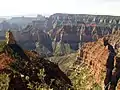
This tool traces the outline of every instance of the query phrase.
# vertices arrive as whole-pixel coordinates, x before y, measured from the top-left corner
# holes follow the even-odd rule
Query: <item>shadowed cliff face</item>
[[[29,50],[35,50],[36,48],[36,42],[38,42],[43,46],[48,49],[48,51],[52,53],[53,51],[52,46],[52,42],[51,37],[46,33],[48,32],[45,32],[39,29],[35,28],[32,26],[27,26],[29,27],[25,27],[27,28],[23,31],[18,32],[15,34],[14,35],[16,39],[16,40],[22,47],[23,48]]]
[[[90,25],[82,24],[82,23],[75,26],[66,25],[59,28],[56,28],[50,31],[49,34],[54,41],[57,42],[61,41],[70,45],[73,50],[78,50],[79,44],[79,43],[83,44],[87,42],[92,42],[97,40],[102,37],[106,35],[108,35],[112,34],[113,29],[112,27],[108,27],[98,26]]]

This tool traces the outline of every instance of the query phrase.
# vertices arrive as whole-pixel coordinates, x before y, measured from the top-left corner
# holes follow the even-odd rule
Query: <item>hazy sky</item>
[[[0,0],[0,16],[4,16],[19,15],[37,14],[45,14],[62,13],[69,13],[86,14],[104,14],[115,15],[119,15],[120,17],[120,0]]]

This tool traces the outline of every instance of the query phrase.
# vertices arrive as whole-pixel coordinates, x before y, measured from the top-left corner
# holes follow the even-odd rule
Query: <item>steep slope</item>
[[[91,71],[91,72],[95,79],[98,84],[102,86],[101,87],[103,86],[103,81],[105,77],[106,68],[105,66],[107,61],[108,55],[109,54],[108,47],[105,47],[103,43],[103,38],[99,39],[99,40],[95,42],[91,42],[84,44],[84,45],[80,53],[80,57],[89,67]],[[120,44],[119,38],[120,40],[120,32],[118,31],[117,31],[113,34],[108,36],[109,40],[109,41],[113,46],[114,47],[116,43],[118,45],[118,49]],[[119,83],[118,86],[119,89],[118,90],[120,89],[119,87]]]
[[[100,39],[96,42],[92,42],[91,44],[91,42],[84,45],[83,50],[81,53],[82,54],[82,58],[86,64],[90,67],[93,74],[96,79],[97,82],[100,83],[102,78],[103,78],[103,75],[100,75],[104,72],[102,71],[105,71],[105,66],[108,56],[108,51],[107,47],[104,47],[103,42],[102,40],[104,39]]]
[[[98,41],[94,42],[89,42],[83,45],[81,52],[80,50],[79,52],[81,53],[75,53],[63,56],[56,57],[52,57],[49,59],[53,62],[58,63],[58,64],[62,71],[63,71],[68,75],[71,80],[73,84],[74,89],[77,90],[102,90],[104,82],[103,84],[103,82],[105,78],[106,66],[105,67],[109,52],[108,49],[108,47],[105,47],[103,43],[103,38],[100,38]],[[114,47],[116,43],[118,48],[119,46],[120,48],[120,31],[118,30],[119,31],[115,30],[117,31],[108,36],[110,44]],[[120,89],[119,82],[118,84],[118,90]],[[78,58],[77,59],[77,54],[80,57]]]
[[[37,49],[41,47],[39,46],[38,48],[36,44],[37,43],[39,43],[43,46],[48,49],[48,52],[49,50],[52,54],[53,51],[52,46],[52,42],[50,36],[45,32],[44,31],[34,27],[32,25],[28,25],[25,29],[25,30],[18,32],[14,34],[15,37],[17,42],[25,49],[31,50],[35,50],[37,47]],[[38,53],[40,53],[39,51]]]
[[[8,44],[4,46],[3,50],[0,55],[0,77],[2,79],[8,80],[9,81],[5,81],[1,80],[0,83],[3,83],[1,87],[0,86],[1,90],[5,89],[3,88],[8,88],[8,90],[14,90],[12,89],[21,90],[35,90],[40,89],[49,90],[51,87],[54,90],[63,90],[72,89],[72,85],[70,79],[61,71],[57,65],[51,62],[50,61],[40,57],[36,52],[32,51],[23,51],[23,49],[16,44]]]
[[[102,89],[98,83],[96,81],[93,74],[92,74],[90,69],[88,65],[87,67],[87,64],[84,63],[83,60],[79,60],[75,57],[77,57],[77,53],[73,53],[71,54],[63,56],[51,57],[50,56],[50,60],[53,62],[58,63],[59,66],[61,70],[67,74],[71,80],[71,81],[73,84],[73,88],[76,90],[102,90]]]
[[[93,42],[106,35],[109,35],[113,33],[114,29],[114,27],[110,26],[106,26],[100,25],[102,26],[97,25],[93,26],[95,25],[89,25],[81,23],[80,24],[74,25],[70,26],[72,25],[65,25],[58,27],[55,28],[50,31],[49,30],[49,34],[52,39],[54,44],[56,44],[56,47],[58,43],[62,41],[65,44],[69,44],[69,45],[71,49],[76,51],[77,50],[79,49],[80,45],[84,45],[82,44],[89,42]],[[119,29],[118,27],[117,29]]]

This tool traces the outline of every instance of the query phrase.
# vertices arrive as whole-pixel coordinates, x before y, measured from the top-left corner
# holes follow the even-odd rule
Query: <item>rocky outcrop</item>
[[[92,73],[96,79],[96,82],[100,83],[102,78],[104,78],[102,74],[105,70],[105,67],[108,56],[108,51],[107,47],[105,47],[103,43],[103,39],[100,39],[96,42],[90,42],[84,45],[83,48],[83,49],[80,56],[81,56],[81,57],[88,66],[89,66]]]
[[[102,85],[103,85],[103,81],[105,77],[106,67],[106,65],[109,53],[108,47],[105,47],[103,43],[103,38],[101,38],[95,42],[89,42],[83,45],[82,50],[81,48],[79,56],[80,58],[78,59],[82,59],[84,62],[85,63],[88,65],[91,71],[91,72],[95,79],[97,83],[101,84]],[[114,34],[109,35],[107,38],[109,39],[109,43],[114,47],[112,48],[116,48],[117,51],[117,48],[120,48],[120,43],[119,38],[120,40],[119,34],[120,36],[120,31],[118,30],[117,32],[117,29],[115,33],[114,31]],[[118,87],[119,89],[119,84]],[[115,61],[116,63],[116,60]]]
[[[1,53],[0,54],[0,74],[2,75],[7,74],[8,82],[5,82],[9,84],[8,90],[14,90],[12,89],[23,90],[29,90],[44,89],[46,90],[52,88],[54,90],[63,90],[70,89],[72,90],[72,84],[69,78],[59,69],[58,65],[51,62],[50,61],[40,57],[39,54],[33,51],[25,51],[16,43],[9,43],[5,45]],[[2,80],[1,83],[3,83]],[[5,86],[4,88],[6,88]]]

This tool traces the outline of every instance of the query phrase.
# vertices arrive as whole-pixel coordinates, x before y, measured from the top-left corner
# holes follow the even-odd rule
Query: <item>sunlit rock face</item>
[[[109,54],[109,50],[107,46],[105,47],[103,42],[103,38],[98,39],[96,42],[89,42],[83,45],[82,49],[80,50],[79,55],[80,59],[84,60],[84,61],[90,68],[91,72],[96,80],[96,82],[101,83],[103,83],[103,81],[105,77],[106,66],[106,62],[108,58]],[[120,47],[120,31],[117,31],[117,29],[115,33],[108,36],[107,38],[109,42],[113,47],[114,49],[115,47],[115,45],[117,45],[117,49],[115,49],[117,51]],[[118,87],[119,89],[119,84]]]
[[[102,77],[104,77],[100,74],[104,71],[105,71],[105,66],[108,56],[109,52],[107,47],[104,47],[103,41],[103,37],[102,39],[100,39],[96,42],[92,42],[86,43],[83,47],[83,49],[81,53],[80,51],[81,57],[84,61],[84,62],[88,64],[88,66],[90,66],[92,73],[95,77],[97,82],[100,82]]]
[[[6,34],[6,43],[9,44],[15,44],[16,42],[16,41],[11,31],[7,31]]]

